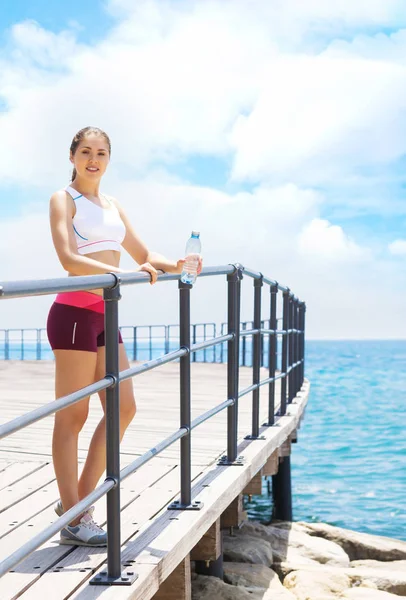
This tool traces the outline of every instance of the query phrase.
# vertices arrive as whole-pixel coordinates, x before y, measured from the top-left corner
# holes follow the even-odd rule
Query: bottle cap
[[[192,231],[192,236],[198,237],[200,236],[200,232],[198,231]]]

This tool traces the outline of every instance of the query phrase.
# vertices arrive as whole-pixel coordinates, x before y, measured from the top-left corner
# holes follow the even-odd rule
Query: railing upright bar
[[[193,345],[196,344],[197,337],[196,336],[196,324],[193,324],[193,334],[192,341]],[[192,362],[196,362],[197,361],[197,357],[195,352],[191,358]]]
[[[9,360],[10,358],[10,354],[9,349],[10,351],[9,344],[9,331],[7,330],[5,330],[5,360]]]
[[[302,341],[301,350],[301,358],[302,362],[301,365],[301,385],[303,384],[305,371],[305,323],[306,309],[306,305],[303,301],[302,306],[302,311],[301,332],[302,330],[301,337]]]
[[[284,332],[282,342],[282,359],[281,366],[282,374],[287,374],[288,352],[288,333],[287,333],[289,326],[289,308],[290,290],[283,291],[283,315],[282,322],[283,320],[282,329]],[[287,376],[284,376],[281,381],[281,399],[279,415],[282,416],[286,414],[287,386]]]
[[[228,288],[228,334],[233,334],[233,339],[228,341],[227,375],[228,399],[234,399],[234,404],[227,408],[227,453],[226,462],[229,464],[235,462],[237,458],[238,412],[239,367],[239,340],[240,318],[240,304],[241,282],[242,275],[239,265],[236,265],[235,271],[227,276]]]
[[[269,377],[271,378],[275,377],[277,356],[277,335],[275,334],[269,336],[268,356],[269,372]],[[277,303],[278,283],[270,286],[270,324],[269,328],[276,331],[277,327]],[[275,381],[271,381],[269,385],[268,416],[268,420],[267,425],[270,426],[274,424],[275,402]]]
[[[253,385],[259,384],[260,380],[261,354],[261,335],[259,334],[252,338],[253,355],[252,364],[253,369],[252,380]],[[261,329],[261,300],[263,281],[262,276],[258,279],[254,279],[254,310],[253,329]],[[257,439],[259,436],[259,419],[260,397],[260,390],[257,386],[252,393],[252,428],[251,439]]]
[[[289,328],[290,332],[288,338],[289,336],[288,349],[288,366],[290,370],[294,362],[294,335],[293,331],[294,323],[294,298],[293,294],[290,298],[289,307]],[[294,369],[291,369],[289,373],[288,380],[288,403],[292,403],[291,402],[294,396]]]
[[[299,345],[300,339],[300,333],[297,332],[300,330],[300,313],[299,304],[300,304],[298,299],[296,299],[295,304],[295,327],[296,331],[295,336],[295,363],[298,363],[300,359]],[[295,369],[295,397],[299,391],[300,387],[300,364]]]
[[[133,328],[133,360],[136,361],[137,359],[137,328],[135,325]]]
[[[179,280],[180,340],[180,347],[189,350],[186,354],[180,358],[180,428],[188,428],[188,434],[180,439],[181,460],[181,487],[180,506],[185,507],[191,505],[191,438],[190,434],[191,414],[191,397],[190,364],[191,360],[190,351],[190,291],[192,286]]]
[[[120,393],[119,377],[118,302],[121,298],[120,291],[120,283],[118,277],[115,287],[104,289],[105,311],[105,340],[106,344],[105,357],[106,376],[110,376],[115,380],[115,384],[106,389],[106,479],[113,479],[115,486],[107,493],[107,580],[115,580],[121,577],[121,536],[120,513]]]
[[[246,366],[246,338],[244,335],[242,338],[242,366]],[[242,330],[245,331],[247,327],[247,323],[243,321],[242,326]]]

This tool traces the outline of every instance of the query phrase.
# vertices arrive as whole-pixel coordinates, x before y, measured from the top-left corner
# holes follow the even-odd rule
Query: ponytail
[[[72,173],[71,180],[72,183],[75,179],[77,174],[76,169],[74,166]]]

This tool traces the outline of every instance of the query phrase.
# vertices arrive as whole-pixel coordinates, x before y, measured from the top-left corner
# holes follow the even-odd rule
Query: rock
[[[351,588],[342,593],[339,598],[344,600],[399,600],[399,596],[389,593],[378,590],[372,589],[368,589],[361,587],[354,587],[356,588]]]
[[[388,592],[402,596],[406,595],[406,571],[398,568],[393,568],[389,567],[390,563],[383,562],[373,567],[352,567],[349,569],[345,569],[345,571],[349,576],[353,585],[359,584],[364,585],[368,582],[374,584],[379,590]]]
[[[325,564],[340,566],[349,566],[350,562],[348,556],[338,544],[327,540],[306,534],[305,532],[294,529],[283,529],[266,525],[256,522],[246,522],[243,526],[240,532],[252,536],[256,536],[267,541],[271,544],[274,562],[293,562],[297,564],[304,563],[310,564],[314,562]]]
[[[274,564],[274,569],[283,580],[284,584],[289,575],[299,571],[314,574],[316,577],[320,573],[335,575],[336,574],[343,574],[349,578],[351,586],[361,586],[373,588],[401,596],[406,594],[406,572],[397,566],[395,568],[387,567],[393,563],[383,563],[375,564],[373,568],[359,566],[347,568],[343,568],[316,564],[308,565],[304,565],[289,563],[284,563]]]
[[[249,592],[260,591],[264,595],[260,598],[274,600],[295,600],[295,596],[285,588],[284,588],[277,575],[272,569],[263,565],[253,565],[246,563],[224,562],[224,571],[225,581],[230,584],[245,587]]]
[[[394,561],[406,559],[406,543],[405,541],[358,532],[321,523],[300,523],[296,524],[292,523],[294,529],[301,531],[305,531],[310,535],[320,537],[340,545],[348,555],[351,561],[355,560],[372,559],[380,561]],[[281,527],[279,523],[277,527]]]
[[[233,536],[226,534],[223,537],[223,545],[224,561],[252,563],[253,564],[262,564],[271,567],[273,560],[272,549],[271,545],[268,541],[264,540],[258,543],[258,537],[245,534],[241,530],[237,530]]]
[[[283,583],[284,587],[293,592],[298,600],[327,600],[339,596],[339,594],[347,590],[350,586],[350,579],[338,568],[333,570],[337,572],[331,572],[332,568],[328,567],[322,569],[292,571],[285,579]]]
[[[263,600],[263,590],[251,593],[244,588],[231,585],[225,583],[218,578],[200,575],[195,575],[192,579],[192,596],[193,600]]]
[[[224,572],[224,578],[226,582],[235,585],[243,586],[249,588],[255,588],[268,589],[273,580],[277,580],[278,584],[282,587],[282,585],[276,573],[270,568],[262,564],[254,564],[235,562],[223,562]]]
[[[402,571],[406,573],[406,560],[401,560],[386,562],[371,560],[365,559],[367,560],[359,560],[351,561],[350,566],[355,568],[356,567],[379,568],[383,568],[386,570],[398,570]]]

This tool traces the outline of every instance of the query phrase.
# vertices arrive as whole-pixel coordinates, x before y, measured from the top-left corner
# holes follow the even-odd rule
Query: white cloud
[[[97,124],[112,135],[115,161],[139,175],[157,161],[169,164],[191,153],[233,157],[234,178],[284,182],[299,181],[307,185],[335,180],[355,173],[357,168],[390,163],[406,152],[406,134],[405,104],[406,68],[393,58],[397,51],[367,54],[356,45],[334,50],[334,44],[319,55],[306,54],[306,42],[295,54],[273,35],[284,32],[290,17],[308,29],[322,23],[392,23],[399,10],[399,2],[374,2],[368,4],[368,11],[352,2],[339,3],[326,7],[325,3],[267,2],[254,0],[255,9],[242,2],[214,2],[175,5],[171,3],[143,2],[134,4],[134,11],[119,22],[108,37],[93,48],[77,44],[71,32],[51,33],[30,22],[16,25],[12,32],[12,47],[1,65],[0,94],[11,109],[0,116],[2,139],[8,150],[0,165],[0,178],[40,184],[45,178],[53,182],[68,172],[67,147],[75,131],[84,125]],[[405,45],[402,38],[393,38],[391,44],[401,52]],[[366,38],[369,48],[382,46],[381,39]]]
[[[314,188],[353,180],[389,167],[406,152],[404,33],[374,35],[379,28],[406,25],[403,0],[372,0],[368,3],[345,0],[338,2],[283,0],[138,1],[111,0],[108,5],[118,22],[105,39],[93,47],[78,44],[72,32],[52,33],[29,21],[12,28],[9,45],[0,62],[0,95],[8,108],[0,114],[3,150],[0,162],[0,181],[26,186],[27,191],[47,189],[46,196],[67,182],[70,170],[68,151],[72,135],[84,125],[98,125],[110,134],[113,144],[112,163],[105,184],[125,205],[137,230],[152,248],[174,257],[182,256],[186,238],[192,228],[201,229],[206,265],[241,261],[288,285],[309,304],[308,320],[312,337],[369,335],[374,309],[397,315],[391,326],[394,332],[404,305],[389,290],[405,290],[404,278],[336,224],[331,216],[326,221],[326,196]],[[1,243],[2,279],[63,275],[50,242],[47,211],[30,206],[28,199],[24,216],[4,223]],[[231,195],[205,187],[190,186],[166,171],[179,161],[198,154],[225,157],[232,166],[233,180],[255,180],[256,190]],[[124,323],[177,320],[177,296],[175,289],[162,300],[162,288],[141,286],[125,293],[122,308]],[[224,283],[201,280],[192,297],[195,320],[224,319]],[[47,300],[1,303],[0,323],[28,326],[45,320]],[[251,315],[252,287],[245,277],[243,307],[246,318]],[[332,36],[357,32],[359,28],[371,35],[355,35],[352,39],[331,41]],[[374,299],[354,317],[354,306],[364,306],[365,293]],[[372,335],[387,335],[387,322]],[[12,254],[16,239],[25,241]],[[347,203],[351,190],[343,187]],[[331,311],[340,316],[332,321]]]
[[[298,244],[299,252],[305,256],[311,257],[330,264],[362,262],[367,261],[372,258],[369,250],[358,245],[346,235],[341,227],[330,223],[326,220],[317,218],[313,220],[305,226],[298,239]]]
[[[390,244],[389,245],[389,252],[394,255],[397,256],[402,256],[406,255],[406,240],[404,240],[398,239],[400,240],[396,240]]]

